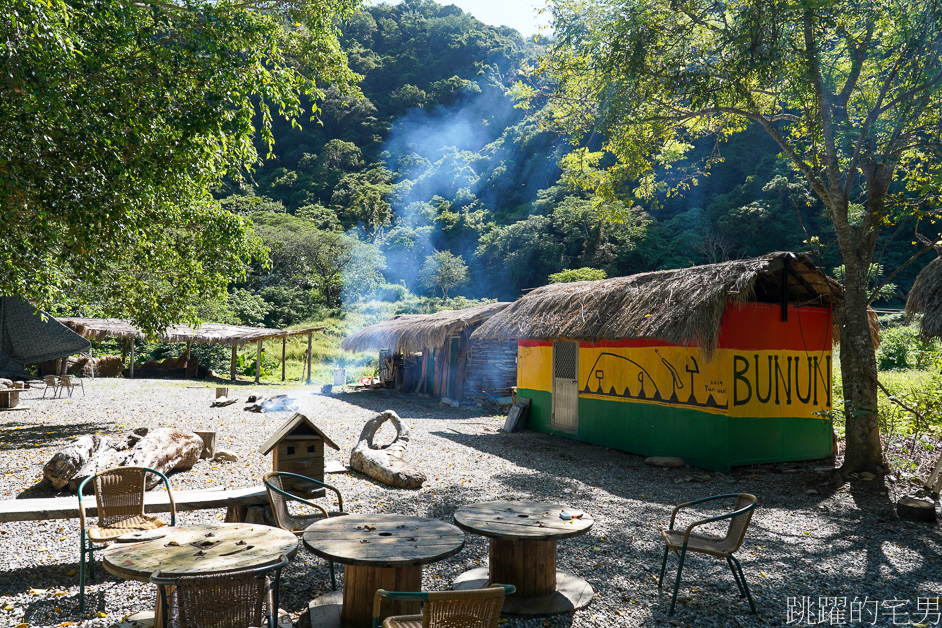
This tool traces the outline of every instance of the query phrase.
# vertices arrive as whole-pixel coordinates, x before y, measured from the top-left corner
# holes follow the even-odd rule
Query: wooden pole
[[[237,353],[237,349],[235,345],[232,345],[231,350],[230,376],[231,381],[236,381],[236,371]]]
[[[134,355],[135,351],[134,342],[134,338],[130,338],[130,378],[133,379],[134,377]]]
[[[308,336],[307,357],[306,355],[307,363],[307,372],[306,383],[311,385],[311,374],[312,352],[312,338],[313,332],[308,332]]]
[[[89,351],[89,362],[91,377],[93,380],[95,376],[94,361],[93,347],[90,346]]]
[[[261,339],[257,341],[257,357],[256,364],[255,383],[260,384],[261,359],[262,347],[262,341]]]
[[[127,354],[128,346],[128,339],[124,337],[122,347],[122,353],[121,360],[122,364],[126,363]]]
[[[185,358],[185,363],[188,363],[191,356],[191,342],[192,342],[189,338],[186,343]]]
[[[285,381],[286,377],[286,343],[287,337],[286,335],[281,339],[283,340],[281,364],[282,368],[281,381]]]

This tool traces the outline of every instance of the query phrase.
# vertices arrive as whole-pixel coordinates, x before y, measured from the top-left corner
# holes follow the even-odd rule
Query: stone
[[[865,481],[870,481],[874,480],[876,476],[873,473],[869,472],[861,472],[860,474],[860,478]]]
[[[217,450],[213,458],[215,461],[234,462],[238,462],[238,457],[234,454],[226,450]]]
[[[428,477],[417,467],[404,459],[404,454],[410,440],[409,430],[394,411],[386,410],[367,422],[363,429],[350,457],[350,467],[388,485],[402,488],[413,489],[420,488]],[[373,442],[378,430],[387,420],[396,428],[396,437],[390,444],[380,447]]]
[[[820,493],[815,489],[808,489],[804,492],[808,495],[817,495]]]
[[[683,459],[678,457],[649,457],[644,460],[646,465],[655,467],[670,468],[676,468],[685,466]]]
[[[897,503],[897,513],[901,518],[919,521],[930,522],[935,522],[937,518],[935,503],[927,499],[921,499],[911,496],[903,496]]]
[[[688,481],[693,482],[705,482],[711,480],[712,476],[708,474],[694,474],[688,478]]]

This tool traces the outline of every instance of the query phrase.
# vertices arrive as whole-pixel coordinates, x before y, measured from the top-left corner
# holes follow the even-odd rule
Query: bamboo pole
[[[307,359],[307,374],[306,383],[311,385],[311,374],[312,352],[312,340],[313,332],[308,332],[308,336]]]
[[[262,347],[262,340],[257,340],[257,358],[256,362],[255,383],[260,384],[261,359]]]
[[[282,347],[281,368],[282,366],[281,381],[285,382],[286,377],[286,344],[287,336],[283,336],[282,339],[283,342]]]
[[[236,371],[237,353],[237,349],[235,345],[232,345],[231,350],[230,375],[231,381],[236,381]]]

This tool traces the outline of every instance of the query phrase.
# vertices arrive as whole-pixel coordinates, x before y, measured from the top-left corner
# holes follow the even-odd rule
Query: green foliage
[[[244,221],[212,201],[208,191],[226,175],[236,176],[257,159],[254,135],[270,146],[272,111],[292,121],[302,115],[301,95],[317,96],[317,82],[349,86],[354,78],[337,43],[338,20],[351,12],[357,1],[343,0],[233,3],[198,0],[182,5],[146,0],[136,3],[119,3],[4,0],[0,5],[0,40],[5,42],[5,75],[0,91],[0,208],[5,228],[18,235],[0,240],[0,288],[3,294],[19,294],[45,307],[62,300],[63,286],[81,286],[69,296],[80,302],[95,302],[101,314],[128,316],[149,331],[183,320],[196,321],[199,301],[222,299],[227,281],[263,252]]]
[[[592,281],[604,279],[608,276],[603,270],[587,267],[564,270],[563,271],[549,275],[548,279],[550,283],[566,283],[580,281]]]
[[[453,289],[465,285],[469,279],[468,267],[461,256],[456,256],[449,251],[437,251],[424,261],[419,273],[420,283],[430,289],[438,289],[444,299],[448,299],[448,293]]]
[[[880,346],[877,352],[877,363],[880,370],[926,369],[939,365],[942,360],[942,345],[938,340],[934,339],[928,341],[922,338],[917,325],[906,325],[886,328],[881,331]]]

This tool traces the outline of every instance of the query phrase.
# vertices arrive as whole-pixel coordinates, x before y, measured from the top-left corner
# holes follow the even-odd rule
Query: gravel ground
[[[818,463],[754,466],[719,475],[692,468],[658,469],[645,466],[641,456],[531,432],[502,434],[503,419],[476,408],[440,409],[433,400],[375,391],[322,396],[301,387],[290,391],[305,412],[342,450],[327,455],[345,462],[365,421],[386,408],[396,411],[412,430],[411,458],[428,474],[429,482],[416,492],[389,488],[355,472],[329,475],[330,481],[341,489],[349,512],[386,512],[427,516],[449,521],[461,504],[504,498],[563,503],[591,514],[597,522],[587,535],[559,542],[558,566],[588,580],[597,592],[590,606],[573,614],[503,622],[504,628],[662,625],[705,626],[809,625],[813,623],[877,625],[938,624],[942,583],[938,526],[898,520],[893,504],[899,489],[891,483],[888,495],[861,482],[832,491]],[[42,480],[42,464],[75,436],[91,433],[118,434],[138,426],[217,430],[217,445],[238,455],[237,463],[199,462],[193,469],[170,476],[174,489],[257,485],[271,463],[256,450],[289,415],[244,413],[242,403],[211,410],[212,383],[120,379],[87,381],[86,396],[44,401],[35,388],[22,396],[28,410],[0,413],[0,494],[4,499],[51,494]],[[0,626],[111,626],[133,611],[154,608],[155,589],[150,585],[116,579],[100,568],[87,590],[88,619],[78,617],[78,521],[0,523]],[[663,546],[658,531],[667,524],[673,505],[711,494],[750,491],[761,500],[739,556],[760,614],[751,616],[723,561],[696,554],[687,559],[676,615],[667,617],[670,587],[656,588]],[[326,563],[302,550],[283,574],[281,606],[296,618],[315,594],[330,589]],[[486,563],[487,539],[469,535],[462,553],[424,568],[424,588],[445,590],[459,573]],[[182,524],[223,519],[222,510],[179,514]],[[237,385],[236,397],[275,389]],[[670,559],[666,580],[672,584],[677,558]]]

